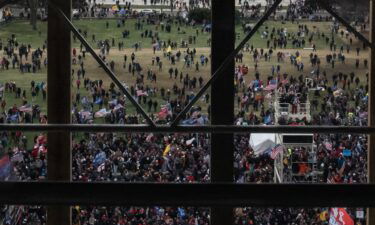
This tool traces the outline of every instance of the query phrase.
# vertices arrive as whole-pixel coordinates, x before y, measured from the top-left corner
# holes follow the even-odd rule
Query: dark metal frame
[[[235,133],[331,133],[354,134],[375,134],[375,127],[338,126],[263,126],[259,125],[255,126],[217,125],[205,125],[201,126],[183,125],[179,125],[175,127],[170,127],[165,125],[154,127],[147,125],[117,125],[99,124],[95,125],[83,124],[45,124],[41,125],[27,124],[19,125],[21,124],[0,124],[0,130],[17,131],[35,131],[58,132],[112,132],[135,133],[145,133],[149,132],[158,133],[224,133],[228,134]]]
[[[219,112],[213,112],[217,117],[211,126],[182,126],[178,123],[210,86],[219,87],[224,84],[223,75],[233,67],[233,59],[259,28],[276,9],[282,0],[276,0],[272,6],[259,21],[254,28],[237,47],[223,58],[224,50],[212,58],[215,62],[214,71],[211,78],[169,126],[156,126],[140,105],[136,102],[110,69],[104,63],[70,21],[69,17],[54,3],[65,4],[63,0],[49,0],[49,7],[57,13],[48,15],[55,19],[59,17],[68,29],[64,30],[64,34],[73,32],[118,87],[135,106],[147,121],[149,125],[86,125],[58,124],[60,121],[45,125],[32,125],[0,124],[0,130],[47,131],[51,133],[52,137],[58,137],[60,133],[66,135],[72,132],[151,132],[168,133],[172,132],[191,133],[212,133],[213,144],[212,155],[216,160],[212,170],[213,175],[211,184],[160,184],[98,183],[58,182],[67,178],[59,175],[59,171],[55,171],[54,177],[47,182],[10,182],[0,183],[0,192],[5,194],[0,196],[0,204],[20,204],[33,205],[37,204],[48,205],[48,224],[69,224],[68,205],[88,204],[93,205],[119,205],[128,206],[132,205],[147,206],[151,205],[170,206],[202,206],[213,207],[211,218],[214,225],[219,224],[228,224],[232,216],[232,207],[241,206],[254,206],[265,207],[270,206],[299,207],[330,206],[375,207],[375,185],[364,184],[358,185],[301,185],[289,184],[285,185],[263,184],[231,184],[231,172],[224,171],[217,162],[221,160],[228,161],[233,149],[226,149],[218,144],[221,137],[223,142],[233,142],[233,133],[346,133],[369,134],[373,137],[375,133],[375,127],[373,123],[368,127],[342,127],[320,126],[299,127],[279,126],[237,126],[229,125],[223,116],[218,116]],[[334,12],[323,0],[316,0],[319,4],[336,18],[362,41],[371,47],[373,46],[368,40]],[[225,1],[213,0],[213,6],[220,10],[226,8],[233,9],[234,1]],[[217,39],[221,35],[219,25],[213,23],[213,37]],[[71,150],[67,144],[53,152],[55,153]],[[227,18],[234,13],[223,10],[221,16]],[[6,4],[16,2],[9,0],[0,1],[0,8]],[[218,101],[218,94],[212,102],[219,102],[222,108],[225,104]],[[234,44],[234,40],[226,39],[224,44]],[[227,162],[223,168],[230,170],[231,164]],[[232,86],[224,91],[229,92],[234,91]],[[64,170],[70,162],[64,162],[60,160],[64,165]],[[62,55],[71,49],[64,49]],[[235,26],[228,22],[225,26]],[[218,61],[222,61],[221,65],[217,66]],[[66,112],[59,114],[66,116]],[[215,13],[212,17],[217,19]],[[66,64],[70,66],[70,61]]]
[[[165,206],[236,207],[324,207],[332,206],[355,207],[375,207],[375,185],[364,184],[356,185],[340,185],[318,184],[305,185],[297,184],[284,184],[280,185],[266,184],[237,184],[231,183],[189,184],[134,183],[109,183],[53,182],[44,182],[5,182],[0,184],[0,192],[5,194],[0,195],[0,204],[53,205],[63,205],[67,206],[82,205],[127,206]]]

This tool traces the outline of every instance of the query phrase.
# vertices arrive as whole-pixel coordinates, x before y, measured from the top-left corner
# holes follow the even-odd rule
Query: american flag
[[[278,154],[283,151],[284,147],[281,145],[279,144],[275,146],[272,150],[270,156],[272,159],[275,159]]]

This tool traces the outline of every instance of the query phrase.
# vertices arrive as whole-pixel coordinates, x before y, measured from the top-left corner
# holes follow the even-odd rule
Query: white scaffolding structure
[[[277,142],[283,146],[284,150],[276,156],[274,163],[274,183],[317,183],[322,175],[322,171],[319,171],[317,164],[316,145],[313,140],[313,134],[279,134],[277,138]],[[297,156],[303,154],[307,156],[304,160],[300,160]],[[301,167],[305,167],[307,169],[301,172]]]
[[[305,118],[307,121],[311,121],[311,115],[310,102],[308,96],[305,103],[299,103],[294,109],[292,104],[286,103],[281,102],[281,98],[279,95],[277,90],[275,90],[275,97],[273,102],[275,111],[275,120],[276,124],[279,124],[279,118],[283,118],[287,121],[290,119],[297,120],[295,119],[301,120]],[[295,94],[297,95],[297,96],[302,94],[299,93]]]
[[[316,145],[313,140],[313,134],[277,134],[276,143],[282,145],[284,150],[278,154],[274,160],[274,183],[314,183],[318,182],[320,173],[317,168]],[[308,95],[306,101],[295,106],[291,104],[282,102],[281,97],[276,89],[273,103],[275,111],[275,119],[276,125],[280,125],[280,117],[287,121],[290,119],[297,120],[295,119],[301,120],[305,118],[309,122],[311,119],[310,103]],[[298,154],[306,156],[304,157],[297,157],[300,155]],[[295,94],[300,96],[300,93]]]

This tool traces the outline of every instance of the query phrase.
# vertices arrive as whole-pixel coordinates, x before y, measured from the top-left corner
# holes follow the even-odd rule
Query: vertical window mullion
[[[234,50],[235,42],[235,26],[234,22],[235,2],[231,0],[226,1],[212,0],[212,25],[211,66],[211,71],[216,71],[228,55]],[[233,125],[234,117],[234,58],[223,74],[211,85],[211,125]],[[233,182],[233,153],[234,145],[233,134],[212,134],[211,139],[211,182]],[[220,224],[233,224],[233,208],[225,208],[211,207],[211,224],[215,225]]]
[[[48,23],[48,33],[47,40],[48,68],[47,83],[48,93],[47,100],[48,123],[57,124],[67,124],[71,123],[71,55],[71,31],[65,27],[63,21],[53,9],[49,6]],[[52,132],[48,133],[48,166],[47,168],[48,180],[55,181],[71,181],[71,134],[68,132]],[[71,214],[69,206],[49,206],[47,210],[47,225],[54,225],[58,224],[62,225],[71,225]],[[71,19],[71,0],[49,0],[56,5]]]
[[[369,121],[368,126],[375,126],[375,116],[374,118],[375,109],[375,61],[373,57],[375,57],[375,48],[371,46],[369,58],[370,59],[369,82],[369,101],[368,116]],[[367,164],[368,170],[368,183],[375,183],[375,134],[370,134],[368,140],[368,166]],[[375,1],[371,0],[370,3],[370,17],[369,15],[370,23],[370,41],[373,45],[375,42]],[[375,208],[369,208],[367,212],[367,224],[375,224]]]

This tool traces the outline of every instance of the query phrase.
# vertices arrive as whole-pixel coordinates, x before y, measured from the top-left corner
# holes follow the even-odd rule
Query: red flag
[[[330,213],[330,219],[329,224],[332,225],[354,225],[354,221],[353,220],[344,208],[331,208]]]

